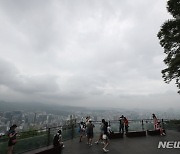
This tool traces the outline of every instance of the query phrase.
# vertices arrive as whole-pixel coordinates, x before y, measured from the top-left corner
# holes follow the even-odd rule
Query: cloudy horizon
[[[49,0],[27,1],[19,0],[15,1],[9,0],[6,1],[0,0],[0,18],[1,22],[0,29],[0,70],[1,74],[0,79],[0,100],[8,101],[31,102],[57,103],[57,104],[77,106],[119,107],[130,108],[138,107],[143,108],[180,108],[178,90],[174,82],[167,84],[163,82],[161,71],[166,67],[163,62],[165,55],[160,45],[157,36],[160,27],[167,19],[171,18],[166,9],[166,1],[162,0],[137,0],[133,1],[129,0],[124,1],[114,0],[79,0],[75,1],[71,0]]]

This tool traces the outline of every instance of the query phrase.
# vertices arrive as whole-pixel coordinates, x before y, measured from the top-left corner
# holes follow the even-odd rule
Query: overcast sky
[[[175,84],[165,84],[161,76],[161,70],[166,67],[163,62],[165,55],[160,45],[157,36],[160,27],[164,21],[172,17],[167,13],[165,0],[14,0],[0,0],[0,100],[9,101],[32,102],[58,103],[63,105],[84,106],[120,107],[127,108],[133,107],[144,108],[180,108],[180,97],[177,93],[177,89]]]

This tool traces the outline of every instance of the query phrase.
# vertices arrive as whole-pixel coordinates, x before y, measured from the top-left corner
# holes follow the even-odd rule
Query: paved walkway
[[[107,153],[112,154],[180,154],[180,149],[157,149],[159,141],[180,141],[180,132],[172,131],[168,130],[170,131],[167,131],[167,136],[161,137],[163,136],[151,136],[141,137],[129,138],[125,137],[122,139],[114,139],[110,140],[110,144],[108,148],[110,151]],[[78,142],[79,140],[77,139],[73,139],[75,140],[70,140],[65,142],[65,146],[67,146],[62,150],[62,154],[103,154],[102,146],[101,144],[95,145],[97,144],[93,144],[92,148],[87,145],[86,144],[86,140],[80,143]],[[94,142],[96,139],[97,138],[94,138]]]

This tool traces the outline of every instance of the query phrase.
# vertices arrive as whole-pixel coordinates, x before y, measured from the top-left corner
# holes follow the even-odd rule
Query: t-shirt
[[[125,126],[128,126],[128,120],[126,120],[128,119],[124,120]]]
[[[8,136],[10,140],[15,140],[16,139],[16,135],[14,134],[16,134],[15,130],[9,130],[8,132]],[[15,136],[11,137],[10,137],[10,134]]]
[[[120,118],[119,122],[120,120],[120,125],[124,125],[124,120],[125,119],[121,118]]]
[[[103,131],[104,129],[104,123],[101,123],[100,130]]]
[[[92,123],[88,123],[86,127],[87,127],[87,133],[91,134],[89,133],[91,133],[92,135],[94,126]]]
[[[53,145],[55,146],[59,146],[59,144],[62,139],[62,135],[58,133],[54,136],[53,141]]]
[[[104,134],[108,135],[106,134],[108,134],[108,128],[107,130],[108,125],[107,121],[104,125]]]

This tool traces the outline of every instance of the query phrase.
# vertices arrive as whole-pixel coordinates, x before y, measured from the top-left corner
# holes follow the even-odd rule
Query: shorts
[[[89,138],[93,138],[93,133],[87,133],[87,137]]]
[[[15,142],[14,142],[11,140],[8,141],[8,146],[13,146],[17,143]]]
[[[80,130],[80,135],[82,136],[86,134],[84,130]]]
[[[108,138],[109,137],[105,134],[103,134],[102,138],[103,140],[107,140]]]

